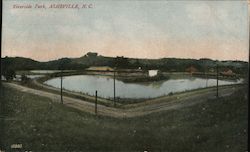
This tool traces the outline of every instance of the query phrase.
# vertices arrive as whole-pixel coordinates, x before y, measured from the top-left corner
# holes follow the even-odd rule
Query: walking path
[[[199,90],[181,93],[175,95],[163,97],[150,100],[140,103],[128,105],[123,108],[110,107],[103,105],[98,105],[97,111],[98,115],[102,115],[107,116],[119,118],[132,117],[141,116],[157,112],[180,108],[189,106],[206,101],[209,99],[216,99],[216,88],[211,88],[207,89]],[[65,96],[63,97],[64,105],[67,106],[72,107],[80,110],[94,114],[95,110],[95,104],[90,102],[70,97]],[[60,102],[60,95],[48,92],[41,90],[37,90],[13,83],[2,83],[5,85],[23,92],[33,94],[44,97],[50,98],[54,102]],[[220,97],[224,96],[228,96],[232,94],[232,93],[240,88],[240,85],[235,85],[233,86],[226,86],[220,87],[219,93]]]

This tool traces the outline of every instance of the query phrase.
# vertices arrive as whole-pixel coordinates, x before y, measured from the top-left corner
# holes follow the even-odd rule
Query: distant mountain
[[[37,61],[27,58],[19,57],[4,57],[6,58],[1,58],[1,67],[4,69],[8,67],[8,68],[12,67],[10,68],[17,70],[28,69],[26,70],[30,69],[33,69],[37,67],[40,67],[41,65],[41,63]]]
[[[18,57],[4,57],[6,58],[1,58],[1,65],[2,69],[10,68],[16,70],[35,70],[39,69],[40,70],[53,70],[64,69],[75,70],[84,69],[88,67],[86,65],[81,63],[77,63],[73,62],[75,60],[73,59],[67,58],[63,58],[56,60],[45,62],[41,62],[33,60],[28,58]]]
[[[15,70],[38,70],[36,69],[45,70],[56,70],[60,69],[75,70],[84,69],[91,66],[107,66],[119,68],[124,68],[139,69],[137,68],[146,69],[159,69],[163,71],[185,71],[188,67],[192,66],[201,71],[206,71],[212,68],[215,68],[217,64],[220,68],[220,70],[226,69],[230,69],[237,73],[247,73],[248,69],[248,62],[240,61],[220,61],[203,58],[198,60],[196,59],[187,59],[171,58],[151,59],[147,59],[127,58],[122,56],[120,57],[107,57],[99,55],[96,53],[90,52],[85,55],[81,57],[77,58],[63,58],[46,62],[41,62],[33,60],[28,58],[18,57],[7,57],[1,58],[2,69],[11,68]]]

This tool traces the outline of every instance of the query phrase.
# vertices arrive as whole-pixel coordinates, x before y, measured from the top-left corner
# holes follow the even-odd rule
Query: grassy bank
[[[246,151],[247,147],[247,106],[246,89],[240,90],[229,97],[221,98],[186,108],[158,113],[142,117],[125,119],[117,119],[99,116],[97,117],[53,102],[49,99],[29,94],[24,94],[15,90],[1,86],[1,101],[0,148],[10,152],[10,144],[20,143],[23,145],[23,149],[35,151],[145,151],[167,151],[172,152],[195,151],[199,152],[204,151],[216,151],[220,152],[225,151],[231,152],[240,151]]]

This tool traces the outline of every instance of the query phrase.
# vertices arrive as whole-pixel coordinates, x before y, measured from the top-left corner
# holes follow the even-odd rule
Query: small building
[[[98,53],[94,52],[88,52],[87,55],[87,57],[97,57]]]
[[[148,76],[151,77],[157,76],[158,72],[158,70],[148,70]]]
[[[227,69],[222,72],[220,74],[224,76],[235,76],[236,75],[231,69]]]
[[[191,73],[192,74],[196,72],[198,72],[198,70],[193,66],[188,67],[185,71]]]
[[[1,80],[7,81],[6,80],[6,79],[2,74],[1,76]]]

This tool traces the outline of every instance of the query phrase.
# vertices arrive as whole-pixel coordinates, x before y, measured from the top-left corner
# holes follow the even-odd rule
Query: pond
[[[116,80],[116,97],[125,98],[151,98],[158,97],[163,95],[167,95],[172,92],[172,93],[195,89],[199,88],[203,88],[211,86],[216,86],[216,79],[191,78],[187,79],[173,79],[155,82],[141,83],[125,83],[119,80]],[[113,90],[114,82],[113,78],[109,77],[102,76],[84,75],[76,75],[74,76],[67,76],[63,78],[63,88],[67,90],[85,93],[90,95],[94,95],[96,90],[98,91],[98,96],[106,98],[113,98]],[[60,78],[54,78],[43,82],[46,84],[53,87],[60,88]],[[219,85],[224,85],[241,83],[244,80],[233,81],[219,80]]]
[[[44,77],[46,75],[26,75],[28,78],[33,79]]]
[[[30,72],[34,74],[50,74],[54,73],[61,72],[61,70],[31,70]],[[73,70],[63,70],[63,72],[71,72],[75,70]]]
[[[49,74],[53,73],[60,72],[60,70],[32,70],[29,72],[39,74]]]
[[[24,75],[28,78],[31,79],[35,79],[40,78],[46,76],[44,75]],[[21,81],[21,77],[23,76],[19,75],[16,75],[16,76],[13,80],[17,81]]]

